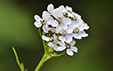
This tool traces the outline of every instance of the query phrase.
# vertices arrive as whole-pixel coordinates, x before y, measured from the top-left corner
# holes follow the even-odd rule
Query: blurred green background
[[[41,16],[42,12],[42,11],[46,10],[47,5],[51,3],[53,3],[55,7],[55,8],[62,4],[66,6],[67,5],[71,6],[75,12],[81,15],[83,20],[90,26],[90,29],[86,32],[90,35],[86,38],[81,39],[83,40],[76,40],[77,42],[76,46],[78,47],[79,51],[80,52],[76,54],[72,57],[71,57],[66,54],[62,56],[48,60],[42,67],[39,71],[113,71],[113,0],[0,0],[0,71],[20,71],[15,59],[12,49],[14,46],[17,51],[20,61],[23,62],[28,71],[33,71],[39,62],[44,52],[41,39],[39,35],[38,30],[34,25],[34,21],[35,21],[33,17],[36,13],[37,14]]]

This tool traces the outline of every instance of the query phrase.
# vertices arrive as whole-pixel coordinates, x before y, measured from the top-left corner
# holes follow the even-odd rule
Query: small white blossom
[[[87,34],[86,34],[84,30],[85,28],[85,26],[84,28],[85,24],[77,24],[75,27],[73,35],[74,38],[78,39],[82,39],[82,37],[87,37],[89,35]]]
[[[67,47],[66,52],[67,54],[71,56],[73,56],[74,53],[72,52],[76,52],[77,54],[78,50],[77,47],[73,46],[75,45],[75,41],[72,41],[68,44],[66,44],[66,49]]]
[[[70,14],[71,16],[70,9],[68,10],[67,5],[66,8],[62,5],[58,7],[61,9],[62,9],[63,13],[64,16],[68,18],[69,18]]]
[[[48,46],[54,48],[54,50],[58,51],[57,47],[58,49],[57,43],[58,45],[58,40],[56,35],[54,34],[53,33],[53,37],[47,37],[43,35],[42,38],[44,40],[48,42]]]
[[[72,13],[72,8],[68,6],[66,6],[66,10],[71,13]]]
[[[71,56],[73,56],[74,53],[72,52],[76,52],[77,54],[78,50],[77,47],[73,46],[75,45],[75,41],[71,41],[70,43],[65,43],[58,41],[60,42],[58,42],[61,46],[56,49],[59,51],[67,50],[66,51],[66,53]]]
[[[71,19],[69,18],[64,17],[63,14],[63,10],[59,8],[55,8],[57,9],[54,9],[51,13],[56,19],[59,23],[59,26],[62,28],[60,29],[65,28],[66,30],[67,26],[67,25],[71,24]]]
[[[47,21],[47,24],[52,26],[55,27],[58,25],[58,22],[52,18],[48,12],[47,11],[43,11],[43,16],[42,14],[43,19]]]
[[[76,21],[72,21],[72,22],[69,26],[73,28],[73,33],[72,33],[74,38],[78,39],[82,39],[82,37],[87,37],[89,35],[87,34],[86,34],[84,30],[90,29],[89,28],[89,26],[85,23],[84,22],[81,18],[80,16],[79,16]]]
[[[34,17],[36,21],[34,24],[37,28],[42,26],[42,23],[40,22],[41,18],[37,15],[34,16]]]
[[[43,11],[42,19],[37,15],[34,16],[34,17],[36,21],[34,24],[37,28],[42,26],[43,24],[43,31],[46,33],[48,33],[49,27],[48,29],[48,25],[50,25],[54,27],[56,27],[58,24],[58,22],[52,18],[48,12],[47,11]],[[46,24],[47,24],[47,25],[46,26]]]
[[[48,46],[53,47],[57,52],[57,49],[58,45],[57,47],[58,41],[57,37],[54,33],[53,36],[53,38],[49,40],[51,41],[48,43]]]
[[[73,34],[69,34],[73,32],[73,28],[69,27],[66,29],[62,29],[58,32],[62,35],[59,36],[59,40],[61,40],[63,42],[67,42],[68,43],[72,41]]]

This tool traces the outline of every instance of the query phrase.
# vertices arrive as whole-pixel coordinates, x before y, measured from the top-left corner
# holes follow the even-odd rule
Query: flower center
[[[71,45],[67,43],[65,45],[67,49],[70,49],[71,47]]]
[[[51,43],[55,44],[55,41],[53,37],[52,36],[49,40],[49,42],[53,42]]]
[[[58,16],[57,18],[58,22],[62,22],[63,18],[63,17]]]
[[[61,35],[65,35],[66,34],[66,30],[64,29],[63,28],[60,32]]]
[[[66,17],[68,17],[68,13],[66,12],[65,12],[62,14]]]
[[[75,26],[74,32],[77,33],[81,30],[80,29],[76,27]]]
[[[56,31],[56,29],[54,28],[50,28],[50,31],[53,33],[57,32]]]
[[[69,10],[66,10],[70,13],[73,13]]]
[[[49,40],[50,42],[54,41],[53,37],[52,36]]]
[[[71,17],[72,20],[77,20],[77,16],[74,15],[74,13]]]
[[[41,19],[43,20],[40,20],[41,23],[45,25],[47,22],[48,21]]]

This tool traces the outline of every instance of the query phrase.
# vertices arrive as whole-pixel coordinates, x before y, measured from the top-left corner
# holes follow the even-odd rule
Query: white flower
[[[58,22],[52,18],[48,12],[47,11],[43,11],[42,19],[37,15],[34,16],[34,17],[36,21],[34,24],[37,28],[42,26],[43,23],[43,31],[46,33],[48,33],[49,29],[48,25],[50,25],[54,27],[56,27],[58,24]]]
[[[72,13],[72,8],[68,6],[66,6],[66,10],[71,13]]]
[[[74,12],[73,11],[71,7],[67,6],[66,5],[66,9],[69,14],[70,17],[74,20],[78,19],[76,18],[81,18],[81,16]]]
[[[42,23],[40,22],[41,18],[37,15],[35,15],[34,18],[36,21],[34,24],[37,28],[42,26]]]
[[[68,6],[64,7],[62,4],[61,6],[58,7],[61,8],[63,10],[63,14],[64,16],[72,19],[72,20],[76,20],[78,17],[82,17],[76,13],[72,11],[72,8]]]
[[[64,43],[59,41],[58,44],[59,42],[60,47],[57,48],[58,51],[61,51],[66,50],[66,53],[71,56],[73,56],[74,53],[72,52],[76,52],[77,54],[78,50],[77,47],[73,46],[75,45],[75,41],[71,41],[70,43]]]
[[[73,28],[73,33],[72,33],[74,38],[78,39],[82,39],[82,37],[87,37],[89,35],[87,34],[86,34],[84,30],[90,29],[89,28],[89,26],[85,23],[84,22],[80,17],[75,21],[72,21],[72,22],[69,26]]]
[[[75,55],[74,54],[73,52],[76,52],[77,54],[78,50],[77,47],[73,46],[75,45],[75,41],[72,41],[68,44],[66,44],[66,49],[67,47],[66,52],[67,54],[71,56]]]
[[[58,51],[57,47],[58,49],[57,43],[58,45],[58,39],[56,35],[54,34],[53,33],[53,37],[47,37],[43,35],[42,38],[43,40],[48,41],[48,46],[54,48],[54,50]]]
[[[54,27],[58,26],[58,22],[52,18],[48,12],[47,11],[43,11],[43,15],[42,16],[44,20],[46,20],[48,25],[50,25]]]
[[[83,27],[80,27],[79,25],[77,26],[76,26],[74,30],[73,37],[77,39],[82,39],[82,37],[87,37],[89,35],[84,32],[86,31],[83,31]],[[81,26],[83,26],[82,24]],[[81,29],[82,29],[82,30],[81,31]]]
[[[73,34],[70,34],[73,32],[73,28],[69,27],[66,29],[62,29],[58,32],[62,35],[59,36],[59,40],[61,40],[63,42],[67,42],[68,43],[72,41]]]
[[[69,17],[69,13],[70,14],[63,5],[59,6],[59,7],[63,12],[63,16],[68,17]]]
[[[59,8],[54,9],[51,13],[53,17],[54,16],[56,19],[60,24],[58,25],[62,28],[60,29],[65,28],[66,30],[67,26],[67,25],[71,24],[71,19],[67,18],[63,16],[63,10]]]

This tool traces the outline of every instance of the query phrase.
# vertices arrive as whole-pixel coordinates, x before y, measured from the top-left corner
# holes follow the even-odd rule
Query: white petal
[[[56,33],[58,33],[61,29],[60,25],[59,27],[58,25],[56,28]]]
[[[50,15],[47,11],[43,11],[42,17],[44,17],[42,18],[47,20],[50,16]]]
[[[67,49],[66,52],[68,55],[73,56],[74,53],[71,51],[73,50]]]
[[[65,43],[58,41],[58,44],[64,46],[65,46]]]
[[[74,28],[70,26],[66,29],[67,34],[68,33],[69,34],[73,32]]]
[[[62,23],[62,24],[59,25],[61,29],[65,29],[66,30],[67,29],[67,25],[66,25]]]
[[[74,40],[69,43],[71,46],[75,45],[76,42]]]
[[[58,7],[61,9],[62,9],[63,12],[66,12],[66,10],[64,6],[62,5]]]
[[[63,36],[59,36],[59,41],[60,39],[63,43],[65,41],[65,37]]]
[[[37,14],[36,16],[35,14],[34,19],[39,22],[41,19]]]
[[[72,24],[71,23],[71,19],[67,18],[63,18],[63,19],[62,23],[66,25]]]
[[[51,14],[56,18],[59,16],[62,17],[63,16],[63,12],[62,9],[58,8],[57,8],[53,10]]]
[[[53,36],[56,41],[57,37],[54,33],[53,35]]]
[[[78,22],[76,21],[72,21],[70,25],[68,26],[70,27],[74,27],[72,28],[78,27]]]
[[[66,9],[71,11],[72,13],[72,8],[68,6],[66,6]]]
[[[84,24],[83,23],[79,23],[77,26],[78,29],[79,27],[80,31],[82,31],[84,30]]]
[[[68,35],[65,36],[65,41],[68,43],[72,41],[72,37]]]
[[[58,47],[55,43],[53,49],[56,51],[60,51],[57,49]]]
[[[60,51],[62,51],[66,49],[66,46],[63,46],[56,48]]]
[[[57,27],[58,25],[58,23],[55,19],[54,22],[52,24],[53,27]]]
[[[37,28],[42,26],[42,24],[41,23],[36,21],[34,24]]]
[[[82,39],[81,35],[77,33],[75,33],[74,32],[73,37],[77,39]]]
[[[84,32],[86,31],[82,31],[81,34],[82,37],[87,37],[89,35]]]
[[[54,8],[53,4],[49,4],[47,7],[48,12],[52,13],[51,12],[55,9]]]
[[[43,30],[45,33],[49,33],[48,32],[49,29],[47,23],[46,25],[43,25]]]
[[[49,41],[50,38],[43,35],[42,38],[43,40],[48,41]]]
[[[78,51],[77,47],[73,47],[75,46],[71,47],[71,50],[77,53]]]
[[[57,27],[58,26],[58,22],[56,20],[52,19],[51,20],[49,19],[47,23],[48,25],[52,25],[52,27]]]
[[[51,42],[49,42],[48,45],[50,47],[54,47],[54,44]]]
[[[89,27],[85,22],[84,27],[85,30],[89,29]]]

